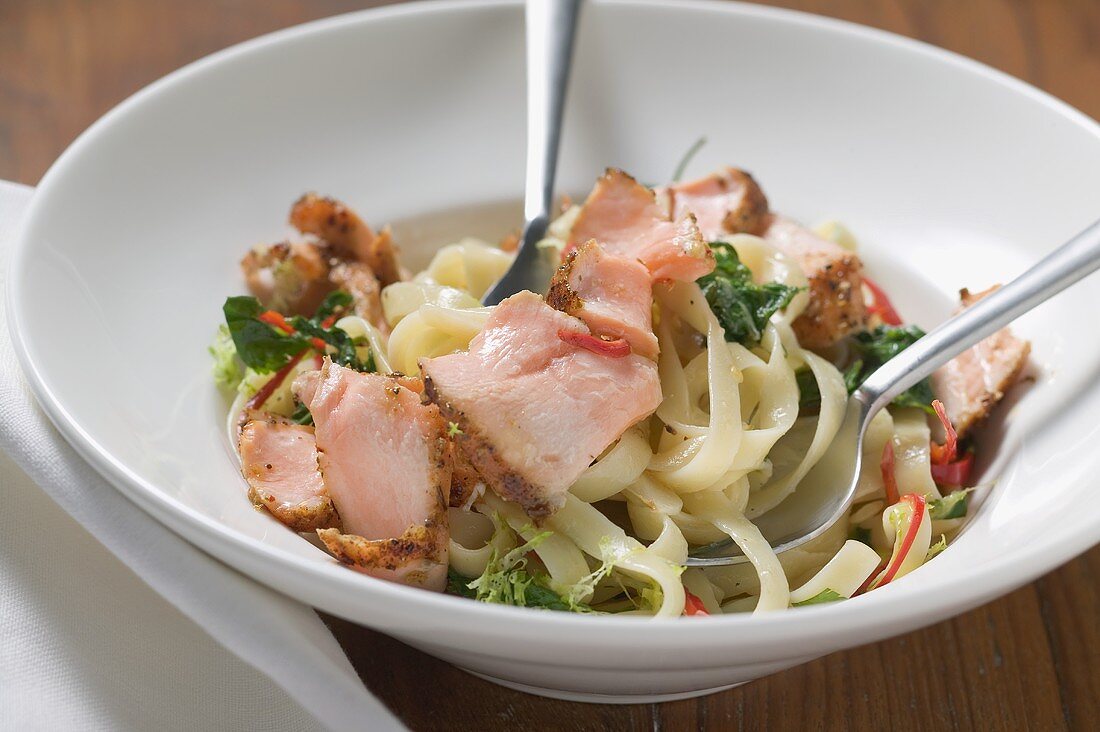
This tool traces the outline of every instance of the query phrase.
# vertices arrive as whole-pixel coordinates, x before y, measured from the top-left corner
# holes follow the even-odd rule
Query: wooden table
[[[1023,589],[961,617],[905,636],[834,655],[717,695],[677,703],[615,707],[558,702],[512,692],[477,679],[391,639],[338,619],[326,618],[368,686],[415,729],[786,729],[865,728],[1097,729],[1100,718],[1100,554],[1099,547]],[[335,0],[0,0],[0,177],[33,184],[76,134],[124,97],[178,66],[241,40],[307,20],[381,3]],[[1100,117],[1100,1],[1088,0],[777,0],[770,3],[835,16],[921,39],[968,55],[1040,86],[1095,117]]]

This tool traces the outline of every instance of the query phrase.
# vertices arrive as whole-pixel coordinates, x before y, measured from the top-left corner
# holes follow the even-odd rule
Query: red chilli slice
[[[590,334],[562,329],[558,331],[558,337],[564,342],[577,347],[583,348],[597,354],[614,358],[622,358],[631,355],[631,347],[625,339],[606,340]]]
[[[932,443],[930,455],[932,464],[945,465],[951,463],[957,459],[958,435],[946,413],[944,405],[938,400],[933,400],[932,406],[941,422],[945,431],[945,442],[942,446]]]
[[[931,468],[931,474],[935,484],[943,486],[965,486],[969,483],[974,461],[974,452],[967,452],[961,459],[945,464],[932,463]]]
[[[283,315],[273,310],[267,310],[259,315],[258,319],[281,330],[287,334],[293,334],[297,331],[288,323]]]
[[[273,393],[283,382],[294,367],[298,364],[308,351],[307,348],[296,355],[285,365],[277,371],[245,405],[245,409],[259,409]]]
[[[881,460],[880,465],[881,474],[884,487],[884,492],[888,505],[894,505],[900,500],[898,487],[896,477],[896,467],[895,454],[893,446],[893,440],[889,439],[885,443]]]
[[[685,604],[684,613],[686,616],[705,615],[709,615],[701,599],[685,589]]]
[[[862,279],[863,283],[867,285],[873,296],[873,303],[869,305],[869,309],[872,314],[878,314],[881,319],[887,324],[893,326],[898,326],[902,324],[902,320],[883,289],[877,285],[874,281],[864,275]]]
[[[925,499],[921,494],[907,494],[900,499],[909,503],[912,509],[912,514],[908,528],[902,540],[900,550],[894,560],[890,562],[881,580],[874,586],[877,588],[889,583],[896,575],[901,565],[911,550],[928,505]]]

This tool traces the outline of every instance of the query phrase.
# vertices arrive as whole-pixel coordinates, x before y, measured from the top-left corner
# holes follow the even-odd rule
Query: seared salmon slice
[[[289,315],[311,316],[334,287],[329,278],[329,264],[319,247],[308,243],[284,243],[263,247],[259,247],[249,251],[241,261],[241,268],[250,291],[265,307]]]
[[[534,518],[548,516],[564,504],[564,494],[590,463],[633,424],[651,414],[662,400],[656,363],[633,352],[615,355],[597,352],[599,341],[580,320],[551,308],[540,296],[523,291],[498,304],[483,330],[470,343],[469,351],[421,360],[426,396],[439,407],[445,419],[457,425],[456,444],[490,488],[504,498],[518,503]],[[594,341],[595,351],[574,342]]]
[[[1030,353],[1030,343],[1013,335],[1010,329],[1006,328],[986,338],[936,371],[932,377],[933,391],[944,406],[948,416],[960,437],[987,416],[1008,390],[1017,381]],[[994,287],[975,294],[964,289],[960,292],[961,308],[966,308],[998,288]]]
[[[596,240],[608,254],[638,260],[647,267],[654,279],[693,281],[713,270],[715,264],[713,255],[700,233],[693,216],[689,215],[675,221],[669,219],[657,203],[654,193],[620,170],[610,169],[599,180],[585,202],[572,228],[566,249],[566,255],[589,240]]]
[[[377,233],[353,211],[342,203],[334,199],[307,193],[292,205],[289,222],[302,233],[317,236],[331,247],[332,254],[339,258],[363,262],[369,266],[383,287],[402,279],[400,267],[390,231],[387,227]]]
[[[252,413],[240,432],[239,447],[243,474],[249,486],[249,498],[256,506],[265,508],[277,519],[295,531],[304,532],[340,526],[340,522],[332,501],[328,495],[318,466],[318,455],[313,427],[296,424],[283,418],[264,413]]]
[[[765,240],[798,263],[808,280],[810,299],[805,311],[793,322],[792,326],[801,346],[813,350],[826,348],[846,336],[865,328],[867,316],[862,287],[862,264],[858,256],[834,243],[823,238],[796,222],[778,215],[772,215],[762,235]]]
[[[353,371],[326,360],[319,374],[304,374],[294,382],[295,394],[308,406],[315,422],[319,464],[328,491],[341,517],[343,532],[318,532],[324,542],[337,558],[373,576],[442,591],[446,579],[448,531],[446,513],[451,476],[450,447],[444,436],[445,428],[436,406],[422,403],[419,395],[388,376]]]
[[[580,318],[594,335],[612,338],[624,338],[636,353],[651,358],[657,358],[658,344],[652,328],[652,288],[649,272],[640,262],[608,254],[593,239],[570,253],[553,278],[546,300],[552,307]]]
[[[671,184],[662,191],[668,198],[670,210],[674,219],[679,219],[690,213],[694,215],[701,232],[708,241],[712,241],[724,235],[739,233],[760,234],[768,223],[768,202],[761,188],[749,173],[727,166],[708,176],[689,182]]]

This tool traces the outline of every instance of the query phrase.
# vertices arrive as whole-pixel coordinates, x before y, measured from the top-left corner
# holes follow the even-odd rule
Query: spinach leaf
[[[758,285],[753,280],[751,271],[740,261],[736,251],[731,245],[721,242],[713,242],[709,245],[716,258],[716,269],[696,281],[724,330],[726,340],[752,346],[759,342],[766,323],[774,313],[788,305],[800,289],[774,282]]]
[[[844,373],[845,382],[850,393],[860,386],[873,372],[924,336],[924,332],[917,326],[894,327],[881,325],[873,330],[860,333],[853,337],[852,344],[856,357]],[[934,397],[929,380],[924,379],[894,399],[892,404],[902,407],[916,407],[930,414],[934,413],[931,403]]]
[[[350,294],[339,292],[330,293],[313,318],[298,316],[286,318],[286,323],[295,331],[291,334],[259,318],[266,310],[255,297],[239,296],[227,298],[223,310],[227,326],[238,356],[248,367],[261,374],[275,371],[283,366],[294,356],[306,349],[316,347],[315,338],[332,347],[334,352],[328,354],[337,364],[363,372],[376,371],[372,354],[364,361],[358,358],[355,340],[341,329],[332,326],[325,328],[322,323],[349,306],[352,302]]]
[[[448,581],[446,591],[451,594],[472,599],[476,599],[478,593],[468,585],[474,580],[460,575],[454,569],[448,568]]]
[[[287,334],[258,318],[265,310],[256,298],[246,296],[228,297],[223,307],[226,324],[239,356],[247,366],[262,374],[278,370],[291,358],[309,346],[308,342],[300,336]]]
[[[800,414],[820,407],[821,396],[816,377],[811,369],[804,367],[799,369],[795,372],[796,382],[800,395],[799,406]]]

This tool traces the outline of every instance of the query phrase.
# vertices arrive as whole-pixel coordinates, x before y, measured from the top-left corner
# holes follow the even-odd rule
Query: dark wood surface
[[[1100,548],[1092,551],[1019,591],[960,617],[913,634],[833,655],[726,692],[690,701],[626,707],[595,706],[552,701],[501,689],[383,636],[338,619],[326,618],[366,683],[414,729],[871,729],[1097,729],[1100,709]],[[0,177],[34,185],[52,161],[81,130],[129,94],[180,65],[241,40],[296,23],[380,3],[331,0],[0,0]],[[1100,0],[777,0],[774,4],[842,18],[925,40],[975,58],[1040,86],[1093,116],[1100,117]]]

